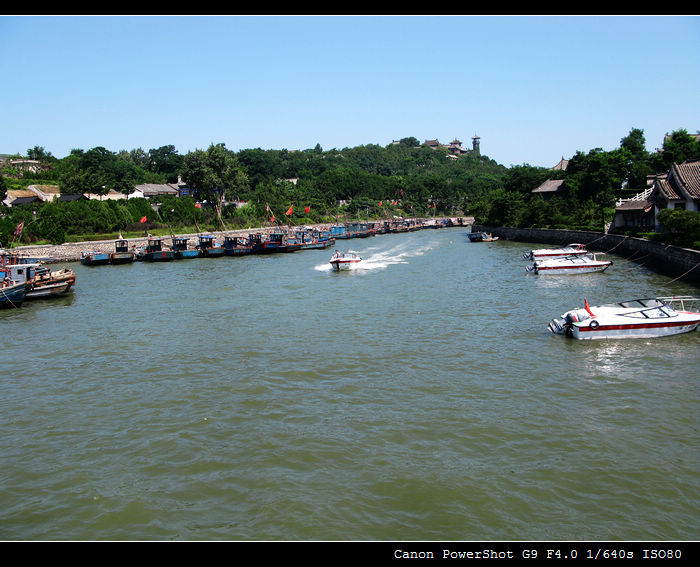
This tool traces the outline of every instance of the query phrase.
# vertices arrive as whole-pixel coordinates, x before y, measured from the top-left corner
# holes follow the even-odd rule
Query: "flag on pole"
[[[310,206],[306,206],[305,209],[305,213],[309,213],[310,211]]]
[[[23,229],[24,223],[22,220],[16,227],[14,233],[13,231],[13,235],[17,237],[21,236]]]
[[[285,215],[286,214],[287,216],[292,214],[293,210],[293,205],[286,211]]]
[[[147,221],[147,216],[143,216],[140,220],[140,223],[146,223]]]

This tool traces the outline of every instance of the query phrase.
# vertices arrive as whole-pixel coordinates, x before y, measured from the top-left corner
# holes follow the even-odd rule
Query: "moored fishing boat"
[[[117,264],[129,263],[134,261],[134,252],[129,249],[128,242],[126,239],[117,239],[114,244],[115,248],[115,251],[110,253],[109,256],[110,263],[114,265]]]
[[[184,259],[199,258],[199,250],[195,249],[188,249],[188,243],[189,239],[185,237],[174,237],[173,235],[171,249],[173,253],[175,259]]]
[[[147,246],[143,250],[142,259],[149,262],[157,262],[170,261],[174,260],[174,253],[172,250],[164,249],[162,245],[162,239],[159,237],[149,237]]]
[[[21,282],[17,283],[11,280],[7,277],[3,277],[0,281],[0,308],[20,307],[22,305],[25,295],[25,284]]]
[[[225,249],[220,244],[216,243],[214,236],[210,235],[199,235],[199,243],[197,247],[200,257],[206,257],[211,258],[220,257],[225,254]]]
[[[237,236],[225,236],[223,246],[226,254],[234,256],[247,255],[252,253],[253,247],[245,237]]]
[[[73,270],[64,267],[60,270],[52,271],[47,266],[42,263],[34,263],[30,264],[20,264],[8,265],[3,268],[3,271],[10,274],[10,279],[16,283],[23,283],[25,286],[25,300],[49,297],[64,294],[72,290],[75,284],[76,276]]]
[[[268,235],[258,233],[248,235],[252,246],[252,253],[257,254],[266,254],[278,252],[285,252],[289,251],[287,242],[283,233],[279,232],[275,232]]]
[[[583,307],[566,312],[560,318],[552,320],[547,327],[552,333],[565,335],[577,339],[652,338],[686,333],[697,329],[700,324],[700,298],[687,296],[675,297],[644,298],[590,307],[586,299]]]
[[[356,254],[351,252],[340,252],[336,250],[330,260],[330,263],[334,271],[350,270],[358,266],[363,259]]]
[[[110,260],[109,254],[100,250],[91,250],[87,251],[82,251],[81,253],[80,260],[83,265],[91,266],[108,264]]]
[[[596,272],[602,272],[612,265],[612,261],[597,259],[595,254],[589,253],[584,255],[576,255],[553,259],[541,260],[536,261],[531,265],[525,268],[528,272],[533,271],[537,274],[566,275]]]
[[[533,260],[548,259],[554,259],[572,256],[589,254],[588,252],[583,244],[573,243],[561,248],[553,249],[533,249],[523,255],[525,259]]]

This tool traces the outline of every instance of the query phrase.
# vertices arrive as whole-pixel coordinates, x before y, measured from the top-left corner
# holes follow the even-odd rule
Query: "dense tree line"
[[[272,222],[303,224],[346,218],[382,218],[393,216],[474,215],[478,224],[601,229],[612,217],[615,200],[626,192],[644,189],[647,174],[667,171],[671,163],[700,158],[700,145],[683,129],[666,140],[662,152],[647,153],[643,131],[633,128],[616,150],[579,152],[570,159],[566,172],[526,165],[506,167],[474,152],[455,157],[446,148],[432,149],[411,137],[386,146],[370,145],[324,151],[320,146],[302,151],[249,149],[233,152],[220,143],[182,155],[172,146],[112,152],[103,147],[74,151],[60,160],[38,146],[28,150],[27,157],[41,161],[41,171],[32,174],[6,169],[0,179],[0,198],[8,190],[43,184],[58,184],[62,194],[105,194],[111,190],[128,193],[141,183],[174,183],[179,178],[189,186],[193,196],[159,198],[157,204],[143,199],[34,203],[3,209],[0,218],[0,243],[10,243],[18,225],[22,224],[22,244],[41,240],[57,243],[80,236],[144,230],[141,221],[146,217],[148,229],[215,229],[254,226]],[[547,200],[530,192],[546,180],[557,176],[565,181],[563,194]]]

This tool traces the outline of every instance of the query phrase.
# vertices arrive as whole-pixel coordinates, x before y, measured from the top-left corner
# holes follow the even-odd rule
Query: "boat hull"
[[[80,261],[84,265],[90,266],[103,265],[109,264],[110,260],[109,254],[103,253],[90,253],[82,256]]]
[[[542,266],[534,265],[534,271],[536,274],[547,275],[566,275],[587,273],[602,272],[606,270],[613,262],[605,262],[605,263],[576,266],[561,265],[559,266],[554,266],[548,265]]]
[[[16,284],[3,287],[0,287],[0,308],[5,308],[20,307],[22,304],[25,297],[25,284],[23,283]]]
[[[581,340],[611,339],[630,338],[651,338],[676,335],[694,331],[700,324],[700,318],[695,320],[668,322],[655,322],[635,324],[627,324],[623,325],[615,324],[600,324],[594,328],[589,325],[574,325],[572,328],[572,337]]]

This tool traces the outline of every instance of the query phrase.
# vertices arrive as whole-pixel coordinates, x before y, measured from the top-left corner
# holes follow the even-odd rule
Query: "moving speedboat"
[[[523,255],[525,259],[533,260],[562,258],[570,256],[583,255],[588,253],[583,244],[573,243],[564,247],[556,249],[533,249]]]
[[[340,252],[336,250],[331,258],[330,263],[335,271],[348,270],[358,265],[362,260],[357,254],[350,252]]]
[[[680,334],[695,330],[700,324],[700,298],[696,297],[673,297],[645,298],[591,307],[586,299],[584,308],[575,309],[565,313],[558,319],[553,319],[547,327],[553,334],[561,334],[578,339],[650,338]]]
[[[533,271],[537,274],[571,274],[597,272],[602,272],[613,264],[612,261],[604,260],[598,260],[595,254],[589,253],[582,255],[573,255],[560,258],[535,261],[532,265],[526,267],[526,271]]]

